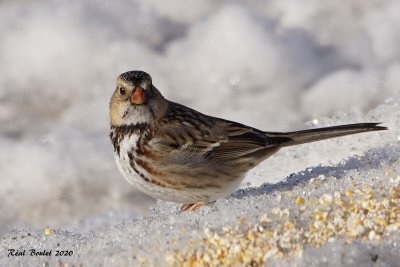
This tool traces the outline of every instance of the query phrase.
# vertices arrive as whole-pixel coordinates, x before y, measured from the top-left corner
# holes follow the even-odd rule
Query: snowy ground
[[[304,191],[322,194],[344,188],[351,176],[371,184],[384,184],[387,188],[394,185],[384,181],[398,176],[399,131],[400,45],[400,2],[395,0],[365,2],[356,0],[346,2],[306,0],[300,2],[291,0],[261,1],[171,1],[145,0],[112,2],[95,0],[85,0],[74,3],[64,0],[0,1],[0,67],[2,71],[0,78],[0,230],[1,237],[0,266],[19,261],[35,265],[45,262],[54,263],[60,259],[41,257],[6,258],[6,248],[45,248],[74,250],[74,256],[60,261],[88,265],[92,263],[134,263],[141,256],[150,260],[154,259],[154,245],[158,243],[157,262],[162,259],[196,230],[201,234],[204,226],[215,230],[237,223],[239,215],[245,215],[254,223],[270,209],[276,192],[282,192],[282,208],[291,207],[294,196]],[[256,187],[241,195],[206,206],[196,214],[177,214],[176,204],[158,203],[129,187],[115,168],[108,132],[107,104],[114,87],[114,79],[120,72],[141,68],[152,74],[155,85],[169,98],[213,115],[242,122],[261,129],[279,131],[366,121],[381,121],[391,128],[389,132],[365,134],[285,149],[250,172],[242,187]],[[378,258],[389,265],[400,254],[393,244],[397,237],[393,235],[376,244],[352,243],[352,250],[343,251],[348,259],[361,259],[372,250],[382,254]],[[296,259],[306,265],[314,260],[335,262],[339,256],[328,253],[335,242],[317,250],[306,246],[303,259]],[[342,178],[335,182],[326,181],[331,188],[313,189],[307,184],[297,184],[296,179],[307,181],[320,175]],[[44,227],[55,229],[49,238],[43,235]],[[387,169],[394,169],[391,175],[386,174]],[[293,187],[281,182],[286,179]],[[252,203],[259,203],[257,210]]]
[[[365,152],[361,152],[361,156],[344,157],[340,163],[331,165],[327,164],[309,167],[300,172],[289,175],[282,181],[274,184],[267,183],[257,187],[250,187],[239,190],[230,198],[219,200],[204,207],[195,212],[180,213],[178,205],[165,202],[159,202],[150,208],[150,215],[138,216],[115,212],[102,216],[97,216],[53,229],[50,235],[46,235],[44,230],[30,227],[17,228],[1,237],[0,265],[15,265],[50,266],[67,264],[88,266],[97,265],[108,266],[113,265],[120,266],[133,265],[162,266],[168,264],[178,264],[177,260],[188,263],[193,260],[194,255],[205,256],[207,251],[217,251],[218,246],[234,240],[246,240],[247,235],[240,235],[245,229],[254,225],[267,216],[271,219],[265,229],[277,229],[282,223],[291,222],[297,231],[312,223],[315,210],[327,208],[330,215],[339,207],[328,200],[338,196],[352,198],[353,191],[356,199],[369,199],[371,192],[376,200],[389,199],[395,204],[390,212],[388,207],[375,212],[388,222],[369,226],[363,216],[360,230],[350,214],[344,223],[346,228],[343,234],[334,234],[328,241],[323,238],[316,245],[290,238],[290,249],[280,251],[262,250],[258,253],[272,252],[266,262],[275,266],[293,266],[294,262],[300,266],[395,266],[400,258],[400,175],[400,146],[398,140],[400,133],[396,127],[400,122],[400,98],[382,106],[359,118],[368,121],[385,120],[385,124],[391,128],[390,132],[380,133],[369,133],[320,143],[321,147],[304,145],[294,149],[299,158],[287,156],[282,158],[288,165],[294,162],[308,162],[306,155],[311,153],[310,149],[324,150],[327,154],[340,148],[349,156],[359,149],[365,148]],[[52,250],[53,256],[30,257],[29,248],[37,251]],[[26,249],[26,256],[16,257],[6,257],[7,252],[11,248],[21,250]],[[63,250],[74,251],[71,257],[54,257],[55,250]],[[231,227],[240,234],[223,236],[224,227]],[[208,243],[204,240],[217,240],[214,233],[219,233],[221,237],[220,243]],[[348,116],[331,121],[339,124],[347,121]],[[275,163],[271,161],[271,170],[280,167],[283,163]],[[333,222],[338,219],[328,217],[325,222]],[[286,208],[290,211],[282,218],[279,212],[284,213]],[[245,246],[244,252],[256,251]],[[346,211],[351,213],[352,207],[346,207]],[[210,253],[205,259],[213,259]],[[278,235],[268,238],[282,238]],[[365,211],[358,212],[361,217]],[[360,231],[354,234],[350,231]],[[285,231],[279,233],[284,236]],[[278,242],[287,242],[283,239]]]

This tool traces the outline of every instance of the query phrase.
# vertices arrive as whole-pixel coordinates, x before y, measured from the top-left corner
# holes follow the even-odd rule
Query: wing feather
[[[268,143],[268,139],[264,132],[258,130],[241,124],[212,117],[205,115],[181,105],[175,104],[173,109],[170,109],[153,138],[152,144],[158,146],[158,150],[167,156],[181,162],[194,161],[228,161],[243,157],[275,144]]]

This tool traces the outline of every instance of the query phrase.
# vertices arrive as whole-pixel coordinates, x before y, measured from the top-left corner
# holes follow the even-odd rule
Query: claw
[[[196,203],[186,204],[182,205],[180,210],[181,212],[188,211],[192,211],[196,210],[202,206],[203,206],[203,203],[202,202],[198,202]]]

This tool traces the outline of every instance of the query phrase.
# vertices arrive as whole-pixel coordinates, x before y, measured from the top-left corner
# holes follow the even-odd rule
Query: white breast
[[[116,163],[121,173],[128,183],[130,184],[138,190],[152,197],[169,201],[184,203],[195,203],[199,201],[207,201],[216,199],[225,196],[234,190],[237,186],[237,184],[232,184],[232,188],[228,188],[221,193],[219,188],[218,192],[213,192],[214,188],[194,189],[180,190],[161,186],[147,181],[136,172],[138,172],[150,180],[155,179],[147,171],[136,164],[134,166],[136,171],[132,168],[130,159],[128,155],[132,154],[133,161],[138,157],[136,150],[141,135],[133,134],[128,137],[127,135],[120,143],[120,154],[115,152]],[[205,199],[204,195],[208,195],[209,196]],[[236,181],[239,183],[241,178]]]
[[[115,157],[117,166],[121,173],[128,183],[138,190],[152,197],[159,199],[176,202],[183,203],[194,203],[203,199],[204,192],[191,192],[183,190],[178,190],[170,188],[160,186],[150,182],[145,181],[132,167],[128,154],[132,154],[133,158],[137,157],[136,150],[140,136],[136,134],[133,134],[129,137],[125,137],[120,143],[120,155],[115,151]],[[135,165],[136,170],[145,175],[147,178],[152,179],[151,175],[144,169],[137,165]]]
[[[155,198],[162,199],[170,201],[175,201],[180,202],[180,199],[177,199],[179,192],[173,189],[162,187],[152,183],[146,181],[132,168],[130,160],[128,154],[132,154],[133,158],[137,157],[136,150],[137,146],[140,136],[136,134],[132,134],[130,137],[126,137],[121,141],[120,146],[120,156],[115,152],[116,163],[121,173],[128,183],[135,187],[137,190],[141,191],[146,194]],[[145,174],[147,178],[152,179],[151,175],[146,172],[146,170],[135,164],[135,169],[141,173],[141,174]]]
[[[128,137],[126,136],[120,143],[120,155],[115,151],[115,157],[118,168],[123,176],[129,183],[135,187],[143,180],[133,169],[130,165],[130,160],[128,154],[129,152],[136,158],[136,149],[140,136],[137,134],[133,134]],[[136,188],[139,189],[141,188]]]

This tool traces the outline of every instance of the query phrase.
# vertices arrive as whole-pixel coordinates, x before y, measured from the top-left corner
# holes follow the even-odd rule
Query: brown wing
[[[248,155],[270,146],[272,144],[269,144],[267,138],[263,132],[257,130],[237,123],[224,121],[225,125],[225,131],[227,138],[227,142],[222,142],[220,146],[215,147],[212,151],[208,152],[206,156],[218,160],[228,160],[236,159],[240,157],[245,157]]]
[[[258,130],[241,124],[205,115],[181,105],[173,103],[161,123],[159,129],[153,138],[152,143],[154,146],[158,146],[158,150],[165,155],[178,161],[188,162],[189,161],[229,161],[244,157],[271,146],[277,145],[277,141],[272,138],[267,137],[264,132]]]

